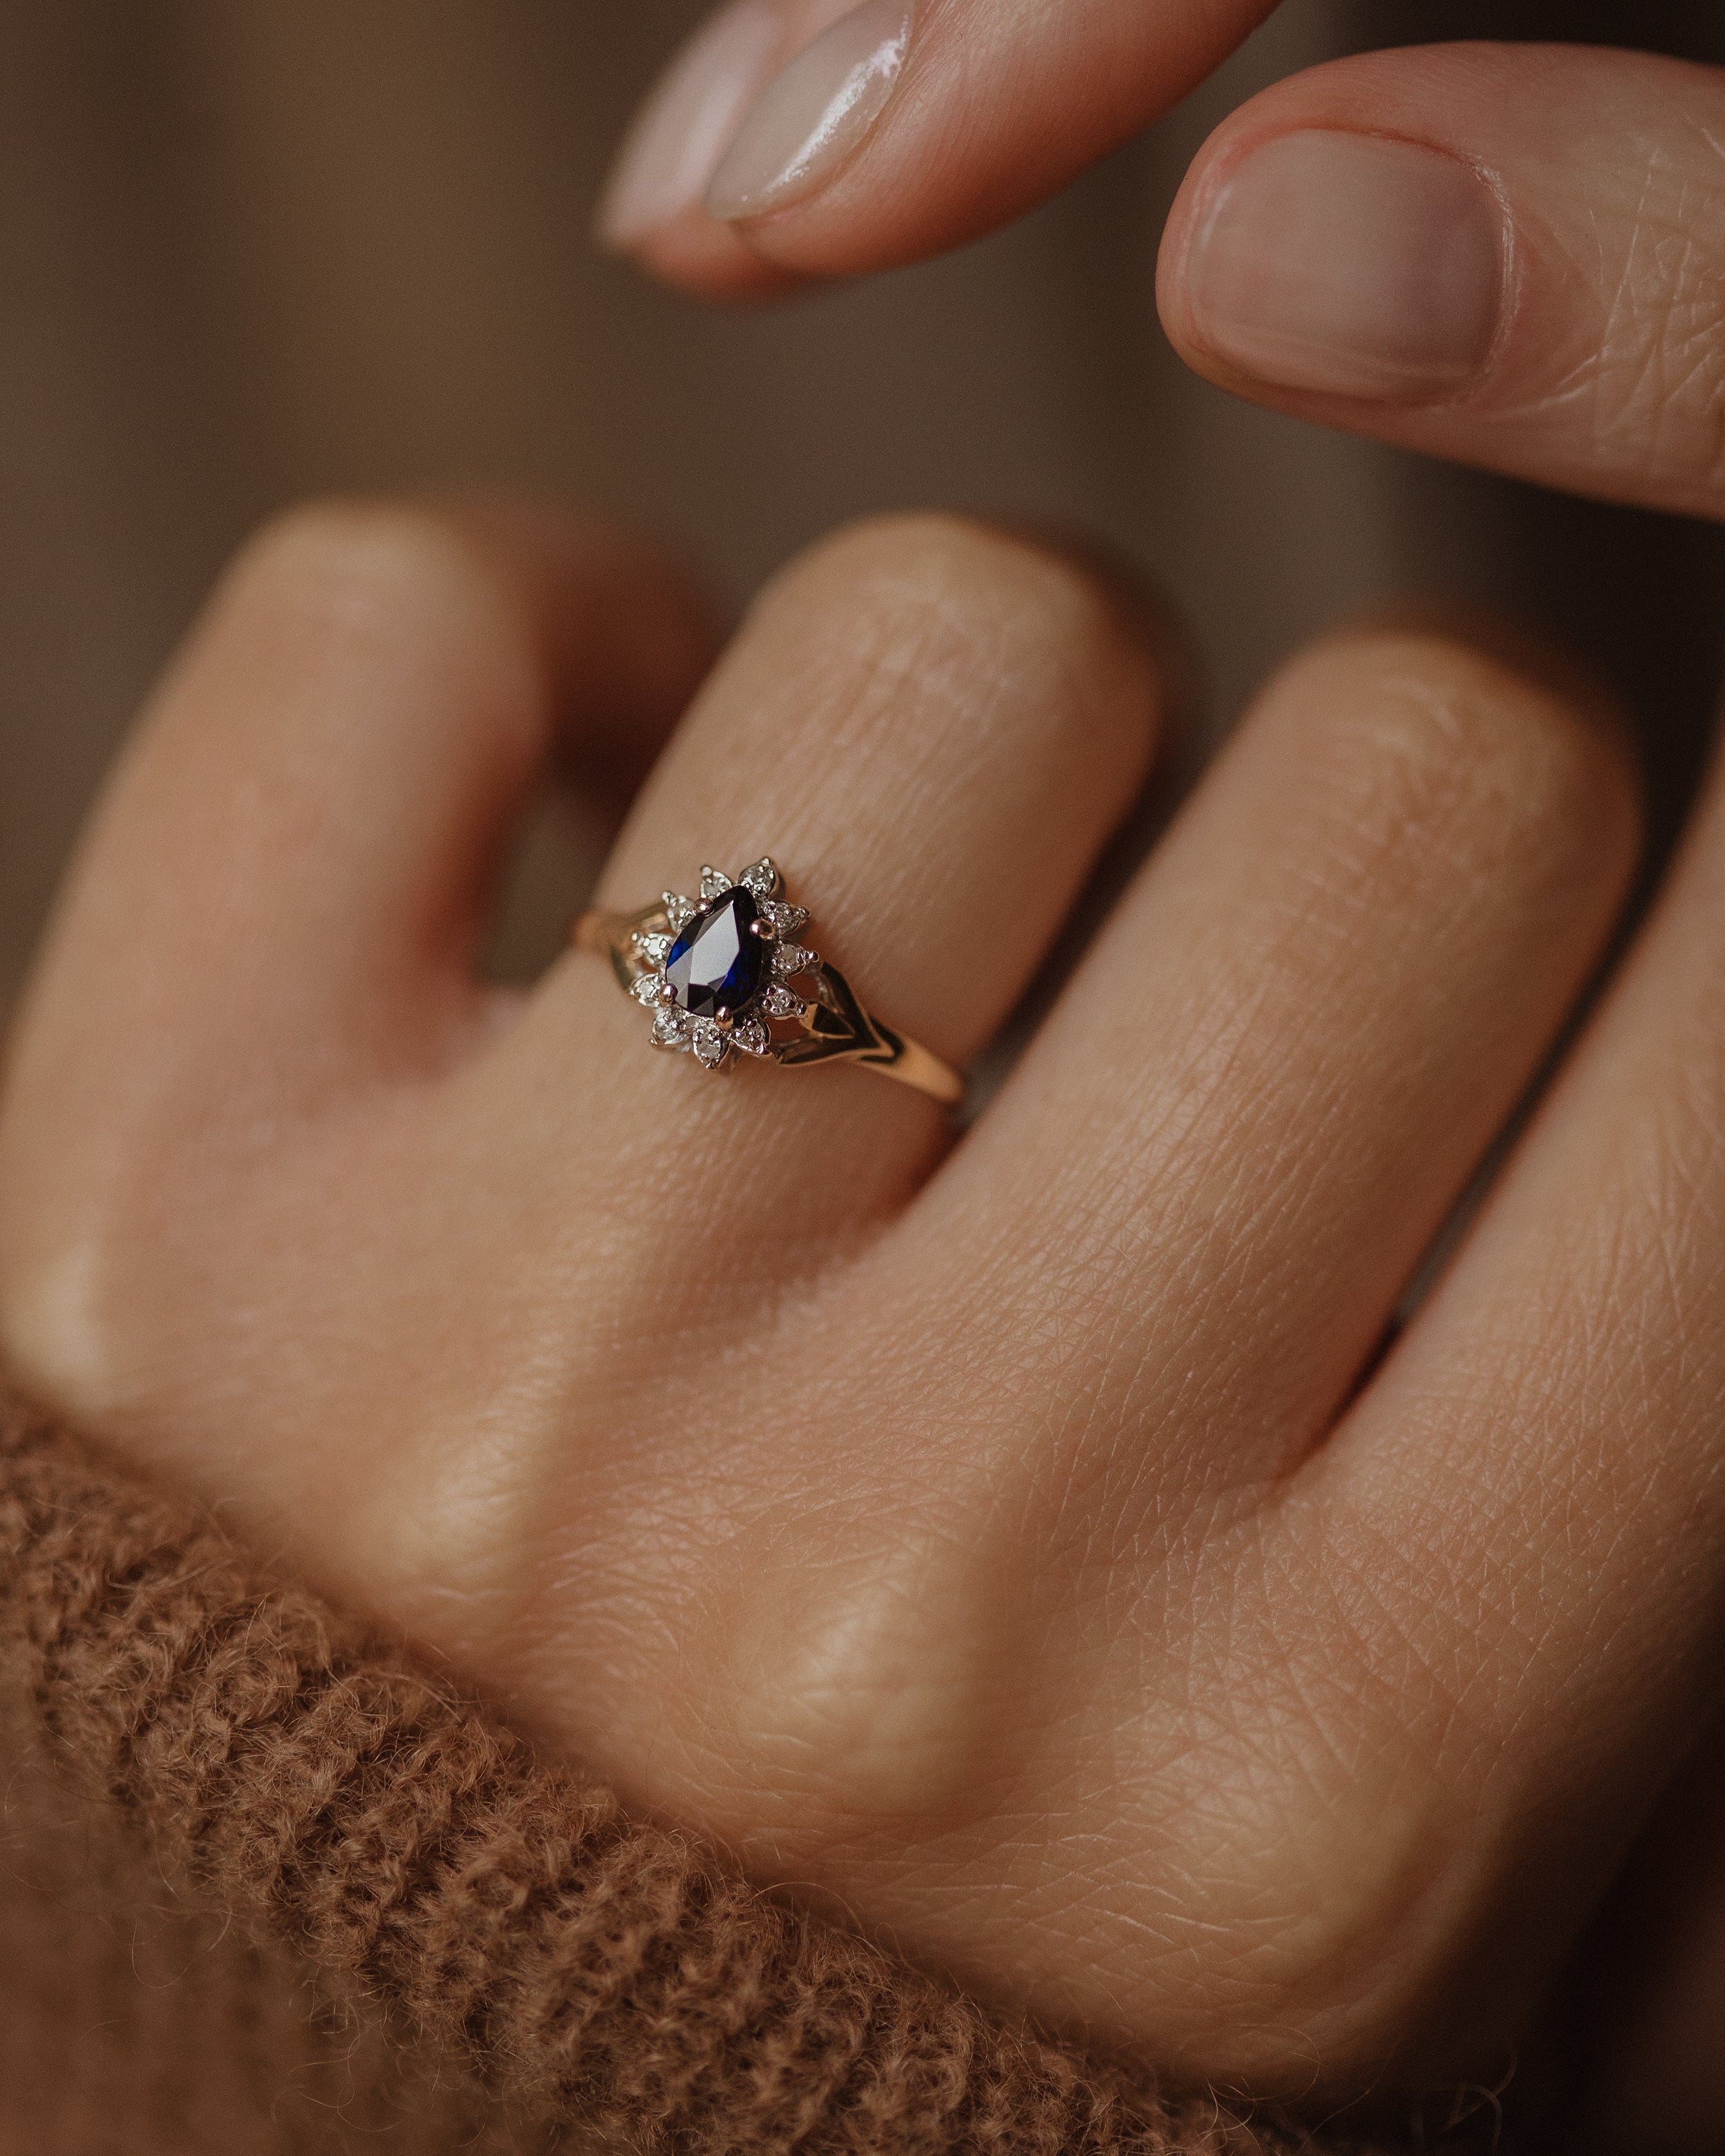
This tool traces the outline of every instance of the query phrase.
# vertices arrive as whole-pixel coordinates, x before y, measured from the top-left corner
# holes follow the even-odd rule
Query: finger
[[[294,1150],[317,1116],[454,1063],[493,1031],[495,1008],[471,966],[498,846],[556,739],[614,792],[653,751],[708,657],[704,612],[680,576],[631,539],[547,513],[339,504],[300,511],[266,531],[238,561],[161,688],[93,816],[29,989],[5,1074],[3,1286],[11,1359],[46,1398],[105,1428],[157,1394],[187,1343],[256,1330],[263,1306],[291,1307],[297,1262],[284,1253],[263,1284],[242,1286],[234,1245],[283,1235],[280,1189],[311,1182]],[[367,1224],[323,1194],[310,1210],[350,1254]],[[332,1280],[331,1252],[305,1235],[311,1265]],[[270,1187],[264,1198],[236,1204],[236,1180]]]
[[[601,244],[619,253],[634,254],[665,282],[694,291],[733,300],[767,296],[798,281],[752,249],[739,229],[706,212],[705,185],[757,94],[795,49],[795,38],[813,38],[825,24],[778,0],[742,0],[722,8],[678,52],[646,100],[622,144],[596,215],[595,233]]]
[[[132,1432],[291,1538],[342,1591],[387,1600],[393,1583],[507,1584],[557,1478],[578,1473],[612,1412],[626,1422],[649,1361],[612,1352],[670,1310],[685,1334],[763,1295],[809,1254],[895,1204],[943,1145],[944,1118],[932,1101],[861,1071],[747,1070],[730,1083],[649,1046],[647,1016],[598,961],[572,953],[500,1032],[465,963],[483,855],[550,734],[555,680],[591,720],[626,691],[658,721],[665,670],[692,639],[679,601],[592,534],[552,543],[543,581],[485,534],[417,513],[344,511],[299,521],[260,545],[193,644],[92,834],[8,1078],[0,1283],[10,1353],[44,1394],[104,1430]],[[1128,610],[1077,563],[1019,540],[936,521],[874,527],[833,544],[768,597],[669,753],[607,870],[606,902],[638,904],[712,859],[739,865],[774,850],[869,1005],[951,1060],[968,1055],[1013,999],[1145,767],[1157,699],[1156,660]],[[222,1430],[231,1409],[255,1450],[229,1462]],[[418,1342],[410,1368],[376,1354],[379,1338]],[[546,620],[590,664],[559,670]],[[357,1411],[371,1438],[359,1452],[341,1435]]]
[[[764,854],[787,878],[787,897],[811,916],[797,939],[840,969],[870,1012],[961,1069],[1009,1014],[1144,778],[1162,696],[1157,649],[1142,611],[1072,555],[981,525],[932,517],[880,521],[849,531],[808,556],[770,589],[715,674],[645,788],[603,879],[603,902],[631,911],[668,890],[694,893],[705,863],[736,876]],[[523,1095],[555,1070],[608,1133],[587,1203],[608,1212],[615,1186],[649,1178],[666,1130],[680,1132],[677,1237],[644,1205],[637,1213],[659,1263],[696,1265],[713,1292],[806,1261],[799,1230],[840,1238],[900,1205],[943,1143],[947,1120],[931,1099],[859,1069],[699,1070],[690,1056],[653,1054],[647,1014],[619,994],[608,968],[578,956],[551,981],[507,1055]],[[716,1250],[749,1258],[746,1272],[712,1262]]]
[[[1476,1893],[1487,1900],[1509,1879],[1526,1904],[1581,1918],[1652,1799],[1719,1707],[1725,1562],[1725,791],[1716,775],[1710,798],[1638,947],[1446,1280],[1312,1473],[1313,1516],[1328,1522],[1317,1561],[1332,1580],[1372,1580],[1369,1596],[1347,1595],[1350,1618],[1382,1666],[1412,1671],[1398,1710],[1426,1758],[1429,1840],[1467,1820]]]
[[[599,216],[600,236],[686,289],[743,297],[802,278],[875,270],[942,251],[1005,222],[1056,189],[1182,97],[1271,10],[1275,0],[1209,0],[1200,7],[1147,8],[1137,0],[1073,8],[1049,0],[1009,9],[978,0],[732,0],[672,64],[626,142]]]
[[[1334,1422],[1438,1227],[1544,1054],[1606,936],[1635,855],[1635,794],[1619,732],[1537,675],[1430,633],[1374,629],[1320,646],[1271,685],[1117,908],[1004,1088],[913,1205],[844,1276],[850,1332],[818,1334],[825,1383],[863,1382],[866,1407],[845,1423],[843,1503],[829,1507],[829,1439],[780,1440],[765,1524],[735,1534],[701,1604],[745,1614],[694,1650],[691,1701],[711,1707],[695,1778],[655,1796],[704,1815],[780,1862],[865,1901],[933,1958],[1010,1995],[1029,1939],[1050,1941],[1059,2009],[1126,2045],[1147,2040],[1193,2072],[1263,2073],[1262,2031],[1307,2026],[1317,1967],[1359,1984],[1380,1881],[1376,1808],[1401,1801],[1356,1743],[1347,1656],[1327,1656],[1327,1575],[1284,1564],[1283,1479]],[[1189,1989],[1189,1938],[1237,1920],[1253,1945],[1220,2011]],[[1312,2054],[1336,2087],[1384,2038],[1344,2011]],[[870,1840],[869,1814],[937,1820],[907,1872],[901,1845]],[[1424,1948],[1397,1935],[1394,1993]],[[993,1887],[1008,1847],[1014,1892]],[[1290,1879],[1303,1914],[1284,1932]]]
[[[327,1081],[332,1067],[423,1066],[486,1024],[486,996],[472,968],[499,855],[529,788],[558,744],[599,793],[629,791],[706,664],[712,640],[705,608],[680,574],[624,535],[541,512],[332,505],[296,512],[257,539],[227,577],[121,760],[88,836],[43,970],[31,1037],[50,1065],[76,1063],[92,1035],[100,1039],[94,1068],[141,1073],[164,1060],[284,1086]]]
[[[1341,428],[1577,491],[1712,516],[1725,511],[1725,72],[1638,53],[1466,44],[1372,54],[1312,69],[1252,100],[1219,130],[1191,168],[1163,242],[1158,289],[1164,325],[1190,365],[1239,394]]]
[[[942,1337],[1034,1337],[1050,1267],[1070,1284],[1060,1357],[1020,1381],[1048,1389],[1051,1427],[1063,1432],[1045,1471],[1065,1478],[1080,1459],[1107,1464],[1092,1501],[1111,1519],[1262,1481],[1301,1457],[1357,1381],[1416,1264],[1539,1061],[1600,950],[1635,855],[1635,792],[1616,728],[1510,665],[1429,633],[1363,631],[1318,648],[1280,678],[1119,909],[1019,1071],[917,1216],[934,1272],[955,1245],[997,1255],[967,1275]],[[1080,1409],[1070,1391],[1071,1368],[1090,1369]]]

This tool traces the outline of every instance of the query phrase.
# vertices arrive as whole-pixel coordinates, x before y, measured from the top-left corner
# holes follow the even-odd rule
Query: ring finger
[[[796,938],[841,969],[870,1011],[961,1069],[1002,1023],[1039,963],[1147,769],[1160,691],[1153,648],[1123,600],[1066,557],[979,526],[929,518],[864,526],[841,536],[798,565],[762,601],[657,767],[603,875],[603,902],[633,910],[668,888],[691,894],[706,863],[735,876],[765,854],[781,866],[789,898],[810,916]],[[576,956],[552,978],[487,1085],[530,1100],[580,1101],[583,1122],[605,1142],[572,1158],[547,1200],[562,1218],[611,1220],[610,1276],[649,1272],[659,1292],[698,1287],[709,1307],[806,1270],[814,1256],[896,1211],[946,1145],[946,1119],[926,1096],[862,1068],[776,1069],[736,1054],[710,1076],[689,1055],[651,1054],[647,1014],[621,997],[608,968]],[[676,1132],[671,1181],[660,1189],[667,1130]],[[529,1116],[516,1127],[534,1147],[546,1137]],[[567,1232],[547,1217],[542,1241]]]
[[[1616,730],[1531,672],[1429,632],[1369,630],[1319,647],[1275,681],[1111,918],[999,1097],[909,1211],[772,1350],[790,1389],[829,1410],[774,1432],[771,1479],[747,1484],[699,1579],[701,1609],[724,1611],[634,1693],[655,1700],[653,1801],[709,1822],[778,1869],[821,1882],[937,1964],[998,1990],[1034,1950],[1041,2000],[1127,2044],[1153,2028],[1170,2051],[1240,2066],[1257,2032],[1308,2005],[1336,1935],[1270,1956],[1256,2005],[1192,1985],[1192,1928],[1259,1929],[1312,1862],[1359,1861],[1343,1794],[1301,1755],[1301,1800],[1285,1794],[1272,1830],[1250,1797],[1300,1716],[1241,1712],[1211,1662],[1219,1625],[1244,1661],[1277,1667],[1276,1626],[1259,1630],[1250,1517],[1329,1429],[1420,1257],[1557,1033],[1606,937],[1635,853],[1635,793]]]

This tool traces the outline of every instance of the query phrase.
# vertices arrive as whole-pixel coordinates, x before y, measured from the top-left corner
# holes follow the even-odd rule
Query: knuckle
[[[267,521],[243,547],[236,563],[237,576],[266,587],[311,585],[316,589],[350,578],[409,582],[431,562],[443,567],[463,552],[450,520],[429,506],[412,503],[333,497],[297,503]]]
[[[1262,1704],[1240,1712],[1215,1743],[1193,1750],[1167,1782],[1163,1804],[1178,1825],[1177,1877],[1196,1884],[1184,1913],[1194,1922],[1221,1926],[1235,1942],[1226,1991],[1199,1994],[1188,2039],[1211,2071],[1259,2080],[1286,2072],[1291,2059],[1307,2054],[1323,2085],[1338,2090],[1368,2071],[1409,2023],[1432,2032],[1435,2042],[1467,2041],[1443,1997],[1452,1978],[1456,1912],[1481,1892],[1463,1823],[1471,1801],[1458,1785],[1456,1759],[1467,1748],[1466,1721],[1430,1650],[1417,1642],[1351,1641],[1342,1636],[1322,1658],[1306,1644],[1266,1662]]]
[[[121,1389],[120,1354],[111,1312],[116,1252],[134,1203],[126,1137],[114,1116],[85,1145],[65,1142],[68,1098],[88,1100],[93,1086],[111,1099],[95,1058],[69,1076],[64,1060],[43,1057],[27,1022],[0,1096],[0,1358],[8,1375],[39,1402],[95,1428],[105,1419]]]
[[[993,1780],[1013,1689],[1001,1642],[1009,1627],[998,1581],[938,1535],[912,1531],[875,1549],[866,1563],[814,1560],[806,1549],[721,1591],[727,1618],[712,1634],[724,1643],[691,1705],[691,1719],[708,1722],[703,1742],[726,1764],[723,1779],[751,1804],[796,1802],[803,1831],[814,1840],[845,1837],[860,1818],[906,1818],[973,1807]]]
[[[1059,618],[1081,580],[1073,561],[1013,530],[956,514],[916,512],[865,518],[852,522],[810,548],[788,572],[790,578],[834,578],[854,588],[878,584],[906,605],[968,603],[982,610],[993,610],[1006,593]]]
[[[1389,637],[1343,654],[1343,679],[1314,684],[1329,693],[1317,723],[1322,737],[1316,762],[1364,855],[1372,862],[1436,860],[1464,875],[1512,870],[1532,883],[1623,871],[1634,855],[1640,834],[1639,792],[1626,739],[1613,719],[1546,686],[1490,654],[1432,634]]]
[[[0,1363],[29,1396],[91,1430],[105,1430],[132,1405],[141,1384],[161,1379],[174,1356],[163,1341],[149,1358],[135,1354],[120,1317],[129,1285],[146,1281],[153,1298],[164,1293],[164,1267],[137,1190],[141,1172],[128,1157],[141,1151],[117,1116],[95,1144],[69,1147],[52,1091],[13,1083],[0,1109]]]
[[[39,1239],[26,1227],[8,1233],[0,1248],[0,1346],[8,1372],[35,1398],[83,1423],[97,1425],[112,1405],[115,1387],[110,1342],[99,1304],[100,1248],[90,1240]]]
[[[1100,560],[1025,531],[956,516],[923,513],[872,518],[845,527],[803,554],[765,589],[756,611],[778,636],[830,638],[839,623],[849,649],[888,677],[913,668],[921,687],[939,695],[942,682],[974,710],[1034,715],[1043,732],[1075,734],[1093,747],[1115,736],[1123,753],[1139,757],[1155,726],[1159,701],[1159,648],[1166,640],[1153,604]]]
[[[441,646],[457,638],[475,639],[501,657],[521,643],[517,614],[482,542],[458,516],[427,502],[328,499],[295,506],[264,524],[237,555],[216,598],[214,619],[234,623],[242,635],[287,639],[297,648],[348,657],[378,645],[393,648],[405,633]]]

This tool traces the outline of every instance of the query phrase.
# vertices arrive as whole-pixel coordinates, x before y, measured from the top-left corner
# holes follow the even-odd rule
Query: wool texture
[[[759,2156],[1273,2156],[1314,2143],[1204,2102],[1168,2103],[978,2007],[850,1935],[771,1902],[689,1838],[627,1817],[604,1789],[541,1758],[454,1689],[294,1585],[271,1579],[197,1507],[131,1481],[67,1433],[19,1408],[0,1404],[0,1734],[8,1747],[0,1914],[13,1947],[0,1977],[0,2156],[196,2156],[295,2149],[552,2150]]]

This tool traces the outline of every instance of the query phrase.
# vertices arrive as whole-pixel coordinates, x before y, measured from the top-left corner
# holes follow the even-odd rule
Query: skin
[[[258,542],[162,691],[92,831],[14,1044],[0,1130],[0,1327],[38,1390],[213,1499],[333,1588],[416,1630],[624,1787],[989,1992],[1199,2079],[1313,2100],[1495,2070],[1718,1695],[1725,1228],[1725,802],[1711,793],[1658,906],[1439,1285],[1387,1361],[1373,1351],[1410,1273],[1553,1040],[1604,944],[1635,852],[1634,783],[1611,726],[1538,675],[1430,633],[1366,631],[1310,653],[1279,680],[1111,917],[1004,1092],[956,1151],[933,1109],[857,1071],[715,1082],[648,1051],[603,970],[572,958],[519,1006],[472,979],[489,862],[533,771],[556,747],[614,793],[701,670],[703,629],[673,574],[613,536],[493,511],[311,512]],[[605,877],[615,903],[768,848],[792,867],[826,947],[889,1018],[962,1061],[1008,1013],[1147,763],[1159,696],[1153,638],[1074,562],[975,527],[932,521],[853,532],[788,573],[703,691],[634,810]],[[1580,487],[1715,513],[1711,342],[1712,76],[1497,51],[1352,62],[1273,91],[1230,129],[1374,121],[1489,167],[1527,238],[1532,278],[1476,385],[1414,411],[1230,386],[1343,424]],[[847,197],[826,193],[740,243],[798,274],[898,260],[1022,208],[984,131],[924,160],[927,200],[822,255]],[[1013,186],[1053,185],[1137,120],[1111,107],[1091,133],[1060,69],[1035,80],[1050,153]],[[1165,249],[1164,312],[1178,341],[1183,239],[1239,138],[1225,129],[1197,167]],[[1131,80],[1181,86],[1249,22],[1218,12],[1161,77],[1152,51]],[[839,180],[861,190],[880,146],[939,104],[898,105]],[[1705,2044],[1678,2092],[1706,2148]],[[1063,19],[1126,36],[1147,11],[1098,7]],[[1625,2072],[1670,2075],[1651,2015]],[[1670,200],[1634,182],[1635,157],[1676,176]],[[1578,352],[1605,395],[1563,396]]]
[[[1719,295],[1725,290],[1725,74],[1645,54],[1482,43],[1366,54],[1297,74],[1248,102],[1225,121],[1195,160],[1163,235],[1158,290],[1164,328],[1190,366],[1235,393],[1319,423],[1585,494],[1716,519],[1725,513],[1725,331]],[[627,239],[643,264],[685,289],[737,298],[809,280],[891,267],[966,240],[1012,217],[1164,111],[1270,11],[1260,3],[1147,8],[1132,0],[1070,8],[1051,0],[922,0],[901,84],[878,123],[817,189],[773,214],[718,224],[693,198],[675,217]],[[1451,159],[1480,176],[1505,213],[1506,272],[1498,333],[1473,373],[1429,396],[1321,395],[1241,370],[1208,342],[1188,284],[1198,234],[1230,177],[1253,150],[1312,128],[1395,138]],[[1625,2144],[1711,2151],[1725,2133],[1725,1857],[1711,1796],[1725,1738],[1715,1737],[1661,1816],[1626,1888],[1636,1953],[1615,1940],[1609,1992],[1635,2032],[1591,2057],[1604,2080],[1592,2109]],[[787,49],[809,33],[811,0],[783,0]]]
[[[734,299],[772,295],[805,280],[893,269],[962,244],[1019,216],[1176,103],[1273,10],[1275,0],[1189,0],[1189,5],[1145,7],[1141,0],[1101,0],[1080,8],[1029,0],[921,0],[909,56],[897,91],[863,145],[815,194],[790,208],[736,225],[706,217],[698,197],[629,241],[629,250],[669,281],[711,296]],[[784,35],[765,73],[844,13],[845,0],[774,0]]]
[[[1725,802],[1710,807],[1669,891],[1447,1272],[1387,1361],[1373,1358],[1404,1286],[1553,1041],[1606,942],[1637,852],[1635,782],[1615,725],[1539,674],[1430,630],[1368,628],[1312,650],[1276,680],[1109,917],[1004,1089],[958,1145],[932,1104],[858,1070],[716,1078],[655,1055],[603,967],[572,953],[526,998],[501,999],[471,969],[498,842],[554,749],[615,786],[701,670],[702,627],[672,572],[614,534],[494,510],[336,506],[300,513],[242,557],[156,700],[95,817],[13,1041],[0,1127],[0,1326],[30,1384],[134,1456],[193,1485],[297,1567],[446,1653],[550,1742],[981,1989],[1194,2080],[1313,2101],[1501,2067],[1502,2055],[1712,1699],[1725,1553],[1725,1346],[1703,1321],[1725,1255]],[[845,533],[785,573],[707,680],[629,813],[601,896],[626,904],[708,860],[781,857],[825,947],[892,1019],[963,1063],[1009,1013],[1148,765],[1162,695],[1158,636],[1076,560],[971,524],[915,519]]]

